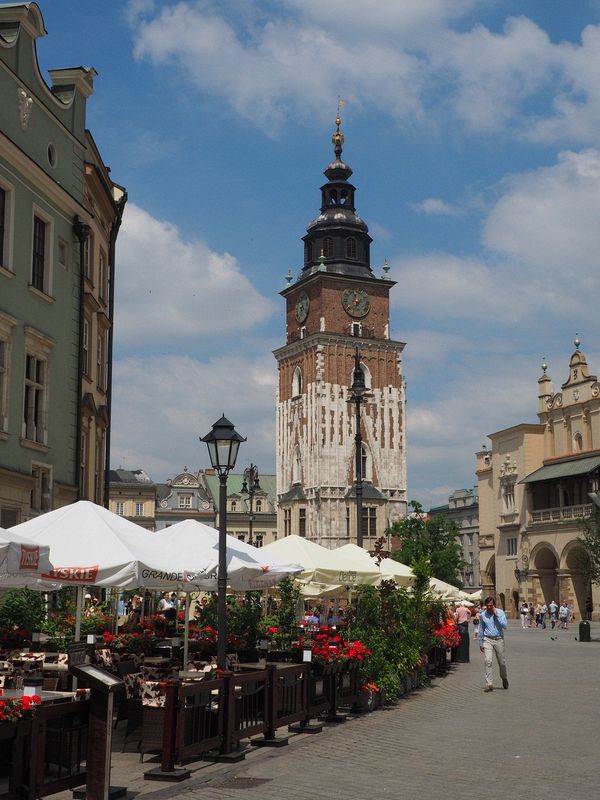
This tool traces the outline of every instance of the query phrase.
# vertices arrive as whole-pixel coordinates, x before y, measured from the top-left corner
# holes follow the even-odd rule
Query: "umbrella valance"
[[[226,541],[228,585],[235,591],[243,591],[267,588],[273,586],[286,576],[297,574],[302,571],[302,566],[298,564],[283,562],[266,552],[267,548],[257,548],[241,541],[227,534]],[[214,559],[218,560],[218,549],[219,531],[196,520],[184,520],[156,533],[157,538],[182,554],[196,553],[205,557],[207,561]],[[194,584],[198,588],[214,592],[217,588],[218,567],[209,574],[198,577]]]
[[[49,557],[49,546],[41,545],[9,531],[0,528],[0,574],[9,574],[16,577],[21,576],[28,578],[53,569]]]
[[[177,551],[165,541],[137,525],[89,501],[79,501],[42,515],[12,528],[10,532],[26,537],[37,544],[49,546],[53,568],[41,575],[42,579],[50,584],[134,588],[138,587],[193,590],[198,583],[216,569],[218,561],[215,554]],[[0,575],[0,586],[8,585]]]

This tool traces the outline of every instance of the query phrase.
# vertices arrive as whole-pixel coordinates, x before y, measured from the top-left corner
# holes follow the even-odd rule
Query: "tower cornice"
[[[279,361],[284,358],[299,355],[306,351],[307,347],[330,346],[346,346],[353,350],[359,345],[362,352],[371,350],[379,352],[393,352],[402,353],[406,344],[400,341],[387,339],[372,339],[328,332],[318,332],[289,343],[273,351],[275,358]]]

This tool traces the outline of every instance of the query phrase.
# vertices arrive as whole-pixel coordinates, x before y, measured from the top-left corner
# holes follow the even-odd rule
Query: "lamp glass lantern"
[[[226,475],[234,468],[240,443],[246,441],[235,429],[233,424],[223,416],[217,422],[213,424],[212,429],[207,435],[201,438],[207,445],[212,466],[220,476]]]

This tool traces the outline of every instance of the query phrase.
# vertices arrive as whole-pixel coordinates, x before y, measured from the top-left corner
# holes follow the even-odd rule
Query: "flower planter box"
[[[380,707],[381,703],[381,695],[377,692],[360,692],[357,700],[355,704],[355,709],[362,713],[369,713]]]

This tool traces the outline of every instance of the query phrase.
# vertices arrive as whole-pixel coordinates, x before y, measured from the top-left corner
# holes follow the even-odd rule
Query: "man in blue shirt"
[[[480,651],[484,653],[485,665],[485,680],[486,684],[484,691],[488,692],[493,690],[492,675],[492,669],[493,655],[495,654],[498,664],[500,675],[504,689],[508,689],[509,685],[506,666],[504,644],[504,632],[507,626],[507,619],[503,610],[495,608],[495,598],[490,596],[484,599],[485,610],[480,614],[479,633]]]

